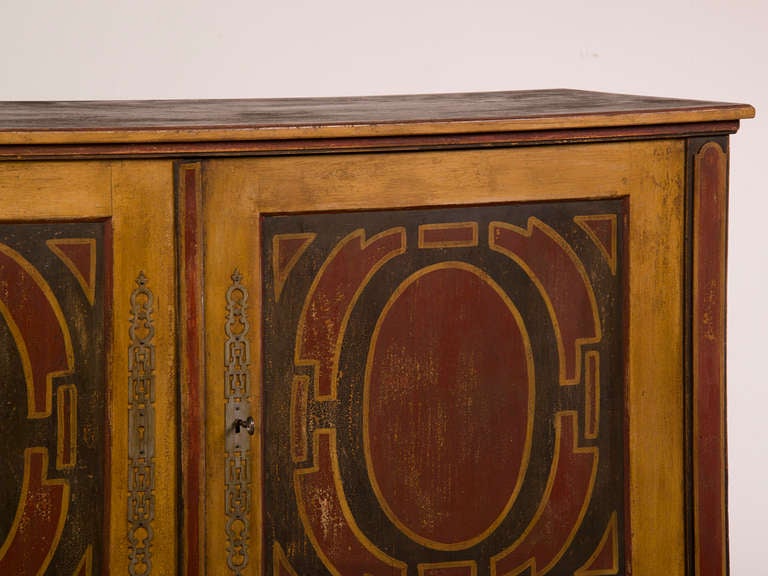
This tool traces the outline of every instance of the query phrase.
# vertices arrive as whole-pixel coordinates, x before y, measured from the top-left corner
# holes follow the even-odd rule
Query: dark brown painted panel
[[[300,574],[467,574],[516,573],[533,564],[556,575],[615,566],[618,575],[628,563],[624,421],[625,202],[619,199],[327,214],[266,215],[262,219],[264,324],[263,330],[264,572],[293,570]],[[284,240],[302,240],[300,252],[274,254]],[[439,231],[425,245],[424,230]],[[552,265],[568,275],[552,274]]]
[[[77,574],[88,565],[97,574],[105,560],[106,453],[105,310],[105,240],[108,236],[105,223],[54,223],[46,224],[0,224],[0,373],[3,379],[0,389],[0,574]]]

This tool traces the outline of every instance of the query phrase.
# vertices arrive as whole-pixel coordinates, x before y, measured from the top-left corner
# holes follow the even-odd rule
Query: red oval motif
[[[517,495],[528,463],[532,432],[534,396],[534,374],[530,342],[520,314],[505,292],[483,270],[463,262],[445,262],[422,269],[405,280],[390,298],[376,324],[367,359],[364,394],[364,446],[369,478],[383,510],[396,526],[416,542],[438,549],[455,550],[467,548],[488,536],[506,516]]]

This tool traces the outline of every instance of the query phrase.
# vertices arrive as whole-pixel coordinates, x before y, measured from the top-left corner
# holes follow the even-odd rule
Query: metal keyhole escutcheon
[[[244,420],[239,418],[235,420],[233,424],[235,433],[239,434],[241,432],[241,428],[243,428],[247,431],[249,435],[254,435],[255,431],[255,422],[253,417],[249,416]]]

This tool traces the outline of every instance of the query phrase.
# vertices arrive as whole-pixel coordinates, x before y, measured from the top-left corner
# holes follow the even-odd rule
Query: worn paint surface
[[[264,572],[276,566],[301,573],[471,574],[570,573],[606,564],[624,570],[627,546],[623,357],[625,201],[620,199],[413,210],[262,217],[264,321],[263,328]]]
[[[65,223],[59,224],[0,224],[0,414],[0,574],[70,574],[100,571],[104,557],[105,463],[105,372],[104,223]]]

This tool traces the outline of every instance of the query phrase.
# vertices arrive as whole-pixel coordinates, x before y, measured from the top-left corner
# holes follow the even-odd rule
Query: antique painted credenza
[[[0,575],[341,575],[454,576],[551,575],[723,576],[728,570],[725,416],[725,273],[729,136],[755,111],[747,105],[559,90],[521,92],[322,99],[0,103]]]

